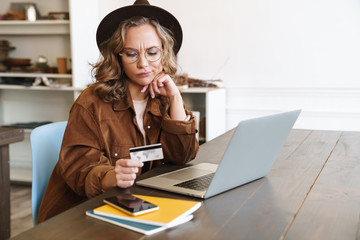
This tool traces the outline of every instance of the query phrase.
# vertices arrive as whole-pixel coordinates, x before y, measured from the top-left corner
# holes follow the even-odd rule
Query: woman
[[[182,37],[181,27],[175,18],[168,12],[160,8],[138,1],[133,5],[118,9],[106,16],[99,25],[97,33],[97,41],[102,57],[93,67],[96,81],[82,93],[72,106],[60,153],[60,157],[51,177],[39,211],[38,222],[41,222],[113,187],[127,188],[133,185],[135,180],[138,175],[164,163],[184,164],[194,158],[198,150],[198,145],[195,135],[197,131],[194,116],[184,108],[182,97],[171,77],[176,73],[176,66],[175,55],[180,48]],[[161,142],[164,156],[164,160],[143,163],[130,158],[128,148]],[[169,30],[163,26],[168,26],[174,34],[174,38]]]

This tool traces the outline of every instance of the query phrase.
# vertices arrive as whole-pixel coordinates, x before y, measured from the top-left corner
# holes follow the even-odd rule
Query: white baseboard
[[[10,181],[21,182],[26,183],[30,183],[32,180],[32,169],[26,168],[11,168],[10,171]]]

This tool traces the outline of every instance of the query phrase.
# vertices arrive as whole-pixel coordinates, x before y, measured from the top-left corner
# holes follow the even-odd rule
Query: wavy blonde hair
[[[100,98],[107,102],[118,101],[126,95],[127,87],[127,82],[119,54],[124,48],[125,43],[124,42],[126,33],[128,32],[129,28],[136,26],[141,26],[147,24],[154,26],[162,42],[163,54],[161,61],[163,67],[163,71],[172,76],[174,76],[177,70],[176,58],[173,50],[174,40],[170,31],[162,26],[155,20],[144,17],[133,17],[121,23],[118,28],[110,38],[99,45],[101,55],[100,60],[96,63],[92,65],[92,72],[96,80],[94,84],[96,93],[98,94]]]

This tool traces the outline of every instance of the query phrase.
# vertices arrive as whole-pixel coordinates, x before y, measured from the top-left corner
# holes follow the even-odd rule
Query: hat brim
[[[167,11],[161,8],[151,5],[130,5],[115,10],[106,15],[100,23],[97,30],[96,37],[98,47],[100,47],[100,44],[110,38],[117,29],[120,24],[124,21],[133,17],[137,16],[141,16],[146,17],[150,19],[155,19],[164,27],[168,29],[172,32],[174,39],[174,45],[173,49],[176,56],[181,46],[183,37],[182,32],[181,26],[177,19],[173,15]]]

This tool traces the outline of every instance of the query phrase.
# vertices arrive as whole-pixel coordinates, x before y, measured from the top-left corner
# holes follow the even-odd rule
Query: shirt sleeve
[[[171,162],[177,164],[183,164],[195,158],[198,150],[199,146],[196,136],[197,131],[196,124],[196,120],[194,116],[190,111],[186,110],[186,113],[191,119],[182,121],[171,120],[169,116],[164,116],[162,127],[162,132],[160,137],[160,141],[163,145],[164,157],[164,162]]]
[[[71,110],[60,153],[59,162],[61,174],[68,185],[74,192],[81,196],[86,196],[89,198],[97,195],[102,192],[101,181],[107,172],[114,168],[111,164],[110,160],[106,157],[104,151],[102,151],[104,145],[102,135],[99,126],[87,110],[75,104]]]

